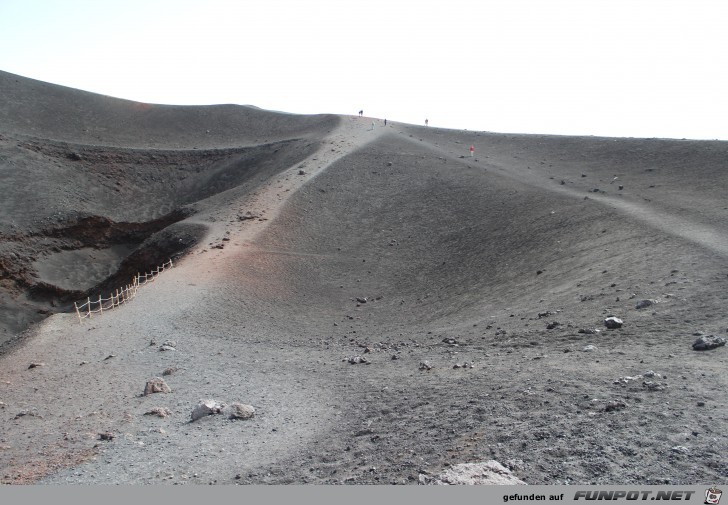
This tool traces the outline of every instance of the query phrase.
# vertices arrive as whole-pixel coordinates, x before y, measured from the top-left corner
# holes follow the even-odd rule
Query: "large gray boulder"
[[[212,399],[205,399],[201,401],[196,405],[191,414],[191,420],[194,421],[207,416],[221,413],[225,406]]]
[[[255,409],[253,406],[235,402],[224,408],[222,412],[231,419],[237,419],[246,420],[254,417],[255,413]]]
[[[710,350],[717,348],[726,344],[726,340],[724,338],[711,335],[703,335],[698,338],[692,345],[693,349],[697,351]]]
[[[526,483],[518,478],[507,468],[495,460],[490,460],[485,462],[457,464],[448,468],[434,479],[421,474],[419,479],[421,483],[433,485],[526,485]]]

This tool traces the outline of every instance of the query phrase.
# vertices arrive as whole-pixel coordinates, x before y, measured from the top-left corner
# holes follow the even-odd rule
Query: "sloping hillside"
[[[726,347],[700,352],[691,348],[698,335],[727,337],[728,231],[726,202],[728,145],[723,142],[516,135],[436,129],[356,117],[280,115],[248,108],[142,108],[140,128],[123,126],[130,103],[19,79],[16,95],[35,96],[50,109],[71,103],[82,112],[65,126],[51,122],[34,132],[19,124],[17,106],[5,106],[15,130],[0,132],[2,176],[18,188],[4,203],[2,255],[3,275],[5,318],[18,318],[42,286],[48,305],[110,289],[142,265],[153,266],[173,255],[176,266],[140,290],[133,302],[79,323],[74,313],[57,314],[36,325],[0,358],[0,395],[5,433],[0,458],[3,483],[410,483],[429,482],[461,463],[498,460],[528,484],[713,484],[727,476]],[[201,399],[251,404],[256,416],[244,422],[213,414],[190,423],[190,413]],[[82,121],[119,118],[102,144],[79,132]],[[142,395],[146,380],[163,375],[172,392]],[[622,327],[608,330],[603,321],[612,315],[622,319]],[[51,172],[76,184],[42,183]],[[160,406],[170,410],[167,418],[144,414]],[[224,110],[216,129],[202,120]],[[24,174],[33,174],[34,191],[20,184]],[[80,284],[91,276],[99,279],[93,288]]]

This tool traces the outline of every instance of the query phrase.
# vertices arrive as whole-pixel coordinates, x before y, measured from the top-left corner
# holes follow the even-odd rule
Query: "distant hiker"
[[[474,156],[474,152],[475,150],[474,146],[471,145],[469,150],[470,154],[470,157],[473,157]]]
[[[363,116],[363,110],[361,110],[360,109],[359,114],[360,117]]]
[[[428,126],[429,122],[429,120],[427,119],[425,119],[425,126]]]
[[[374,130],[375,128],[375,123],[373,120],[371,124],[371,129]]]
[[[387,124],[387,120],[385,117],[384,122],[385,127]]]

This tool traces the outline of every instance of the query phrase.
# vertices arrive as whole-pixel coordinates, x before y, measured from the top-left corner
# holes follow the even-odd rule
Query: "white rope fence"
[[[86,318],[91,318],[93,314],[99,314],[112,309],[132,300],[136,295],[139,288],[148,283],[153,282],[156,277],[165,270],[173,267],[172,259],[149,273],[141,274],[138,273],[133,279],[132,283],[111,293],[109,298],[102,298],[100,294],[98,300],[91,300],[89,296],[86,302],[80,305],[76,301],[74,304],[80,324]]]

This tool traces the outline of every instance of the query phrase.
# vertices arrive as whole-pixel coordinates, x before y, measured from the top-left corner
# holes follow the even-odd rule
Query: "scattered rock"
[[[360,356],[356,355],[358,356],[352,356],[345,358],[342,360],[351,364],[370,364],[370,362],[364,357]]]
[[[199,419],[207,416],[221,413],[225,406],[219,403],[212,399],[205,399],[207,400],[202,400],[196,405],[191,414],[191,421],[195,421]]]
[[[667,386],[664,384],[658,382],[650,381],[643,381],[643,386],[647,388],[650,391],[663,391]]]
[[[115,437],[114,433],[108,432],[103,432],[105,433],[100,433],[98,434],[99,440],[110,441],[114,439]]]
[[[444,343],[451,345],[458,345],[458,341],[456,339],[452,338],[445,338],[441,341]]]
[[[178,370],[176,367],[169,367],[171,368],[166,368],[162,373],[163,376],[167,376],[171,375]]]
[[[433,368],[429,361],[425,360],[426,361],[420,362],[419,366],[419,370],[430,370]]]
[[[555,314],[551,311],[547,311],[539,313],[538,314],[538,318],[541,319],[541,318],[550,316]]]
[[[255,410],[253,406],[240,403],[233,403],[223,409],[223,413],[231,419],[239,419],[244,420],[252,418],[255,414]]]
[[[176,351],[176,348],[173,346],[165,344],[164,344],[159,347],[159,351]]]
[[[622,320],[616,317],[612,316],[609,316],[611,317],[607,317],[604,321],[604,325],[609,329],[612,329],[621,328],[623,324]]]
[[[153,415],[161,418],[165,418],[171,415],[172,414],[171,410],[165,407],[156,407],[145,413],[144,415]]]
[[[113,354],[108,355],[106,358],[105,357],[103,361],[106,361],[115,357],[117,356]]]
[[[559,326],[560,326],[560,323],[556,321],[552,321],[552,322],[548,324],[546,328],[549,330],[554,329]]]
[[[24,410],[20,412],[14,417],[14,419],[18,419],[24,417],[36,417],[41,419],[44,417],[37,412],[38,411],[32,410]]]
[[[638,302],[635,307],[638,310],[648,307],[658,302],[655,300],[646,299]]]
[[[627,407],[626,403],[620,400],[613,400],[608,402],[604,408],[604,412],[609,412],[614,411],[621,410]]]
[[[83,361],[78,365],[81,366],[82,366],[89,363],[90,362],[83,360],[85,361]]]
[[[461,368],[470,369],[474,368],[474,363],[472,362],[468,363],[466,362],[464,363],[456,363],[453,367],[453,369],[457,369]]]
[[[587,345],[581,350],[584,352],[592,352],[597,350],[597,347],[593,345]]]
[[[683,446],[675,446],[671,448],[671,451],[678,453],[685,454],[689,454],[689,452],[690,452],[688,448]]]
[[[490,461],[477,463],[464,463],[451,466],[438,476],[433,478],[424,474],[419,474],[419,480],[420,484],[429,485],[525,485],[526,483],[518,478],[507,468],[498,462],[491,459]]]
[[[692,344],[693,350],[699,351],[710,350],[726,345],[726,341],[724,338],[711,335],[706,336],[701,336]]]
[[[620,377],[612,382],[616,384],[626,385],[631,382],[649,378],[650,379],[662,379],[667,378],[660,374],[650,370],[642,374],[634,376],[628,376]],[[649,384],[657,384],[658,386],[662,386],[658,383],[653,383],[650,381],[645,381],[643,384],[649,387]]]
[[[31,369],[39,367],[45,366],[45,363],[39,362],[38,363],[34,362],[29,364],[28,369]]]
[[[367,297],[357,297],[356,300],[359,303],[367,303]]]
[[[148,380],[145,386],[144,393],[145,396],[150,394],[157,393],[170,393],[171,389],[164,380],[160,377],[155,377],[149,380]]]
[[[600,330],[595,328],[582,328],[578,330],[578,333],[585,334],[596,334],[600,332]]]
[[[306,172],[304,170],[300,169],[298,172],[298,175],[306,175]]]

